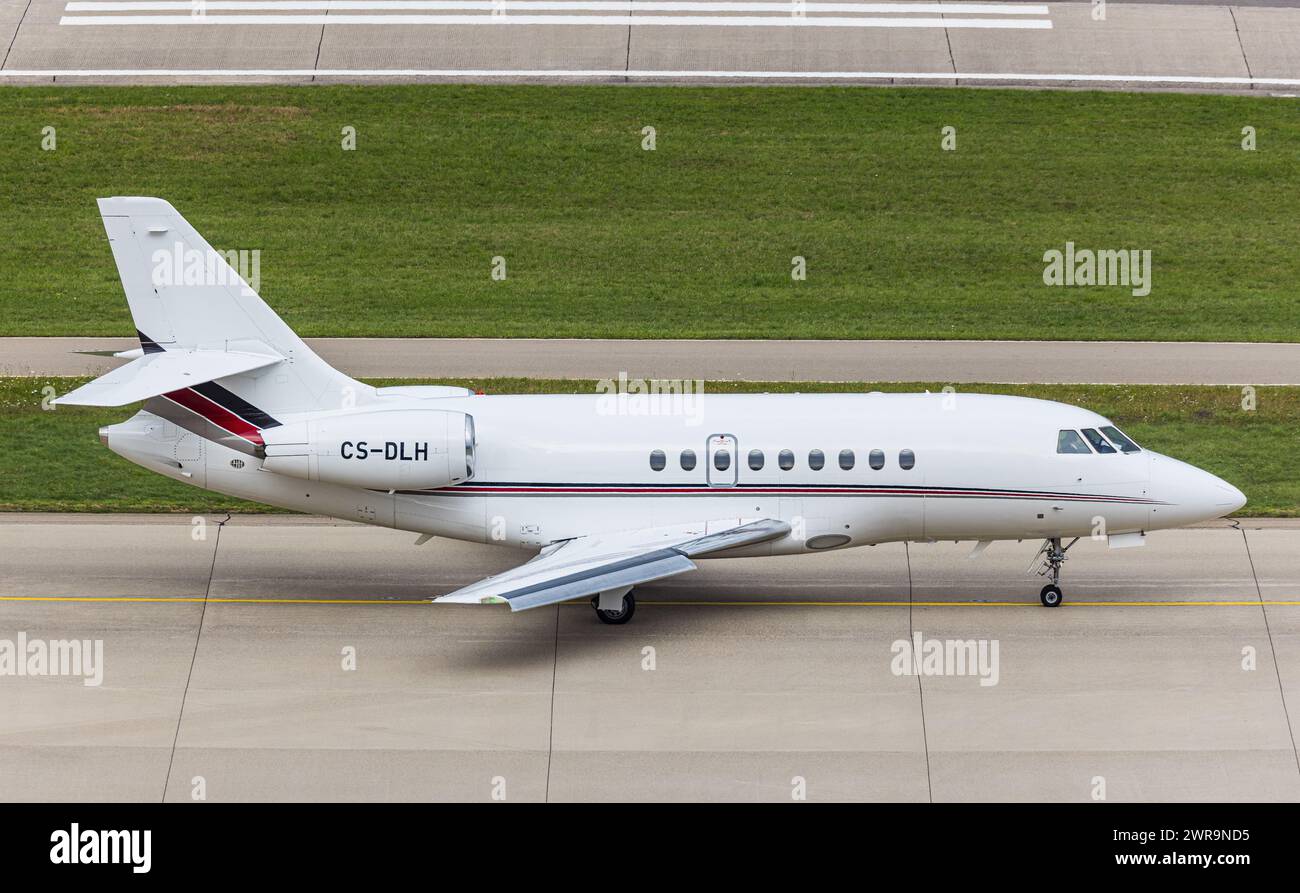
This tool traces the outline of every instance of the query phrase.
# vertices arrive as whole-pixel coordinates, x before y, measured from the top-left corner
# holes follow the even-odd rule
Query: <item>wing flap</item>
[[[694,557],[778,538],[791,532],[789,523],[773,519],[760,519],[701,536],[699,524],[579,537],[550,547],[528,563],[438,598],[434,602],[470,604],[505,602],[516,612],[659,579],[697,568]]]
[[[147,353],[54,400],[54,404],[93,406],[120,406],[206,382],[259,369],[282,361],[283,357],[278,355],[233,351],[194,349]]]

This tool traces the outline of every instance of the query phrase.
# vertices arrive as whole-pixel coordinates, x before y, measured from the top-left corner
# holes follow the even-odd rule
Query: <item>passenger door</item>
[[[738,466],[738,450],[735,436],[727,434],[715,434],[708,437],[705,460],[707,464],[707,479],[710,487],[733,487],[737,484]]]

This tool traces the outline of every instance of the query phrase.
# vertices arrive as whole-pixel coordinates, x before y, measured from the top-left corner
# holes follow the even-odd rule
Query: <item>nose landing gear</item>
[[[1051,583],[1043,587],[1040,593],[1040,601],[1044,607],[1058,607],[1063,601],[1063,595],[1059,585],[1061,567],[1066,559],[1066,552],[1078,541],[1078,537],[1062,548],[1060,537],[1051,537],[1045,541],[1035,558],[1042,556],[1042,565],[1038,572],[1042,576],[1051,575]]]
[[[1063,595],[1058,585],[1050,584],[1043,587],[1040,593],[1040,600],[1044,607],[1057,607],[1063,602]]]

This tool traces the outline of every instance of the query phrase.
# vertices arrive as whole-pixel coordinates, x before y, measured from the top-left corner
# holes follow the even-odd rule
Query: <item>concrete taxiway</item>
[[[1292,0],[1267,3],[1106,3],[1103,17],[1092,2],[1029,3],[901,2],[719,2],[698,0],[577,3],[531,0],[393,3],[389,0],[167,0],[127,3],[104,0],[0,0],[0,81],[31,84],[73,81],[92,83],[494,81],[572,81],[605,82],[968,84],[1293,92],[1300,84],[1300,13]]]
[[[201,783],[208,800],[491,800],[728,800],[789,801],[800,778],[811,801],[1089,801],[1102,787],[1107,800],[1298,800],[1300,785],[1294,723],[1300,704],[1300,525],[1258,521],[1152,534],[1146,547],[1108,552],[1103,543],[1080,542],[1065,567],[1066,606],[1051,611],[1036,604],[1040,580],[1024,573],[1037,544],[998,543],[972,561],[969,544],[896,544],[807,557],[704,562],[701,571],[640,588],[637,616],[625,627],[603,627],[583,604],[512,614],[503,606],[431,606],[419,601],[512,565],[518,553],[437,540],[417,548],[412,534],[294,516],[194,520],[187,516],[0,516],[0,638],[103,640],[103,684],[87,687],[79,677],[0,677],[0,800],[190,800]],[[911,676],[893,673],[894,649],[917,634],[928,639],[985,640],[998,646],[996,685],[971,675]]]
[[[1247,385],[1300,385],[1300,343],[1175,342],[667,340],[308,338],[309,345],[335,367],[357,377],[464,378],[507,377],[578,379],[616,379],[621,371],[641,378],[772,381],[941,381],[950,382]],[[110,357],[85,355],[76,351],[118,351],[139,347],[136,339],[79,337],[0,337],[0,375],[100,375],[123,362]]]

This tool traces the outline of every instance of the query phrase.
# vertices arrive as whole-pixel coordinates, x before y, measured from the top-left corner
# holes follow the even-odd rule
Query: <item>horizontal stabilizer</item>
[[[148,353],[54,400],[54,404],[93,406],[121,406],[224,377],[248,372],[280,362],[284,357],[268,354],[204,349],[172,350]]]

